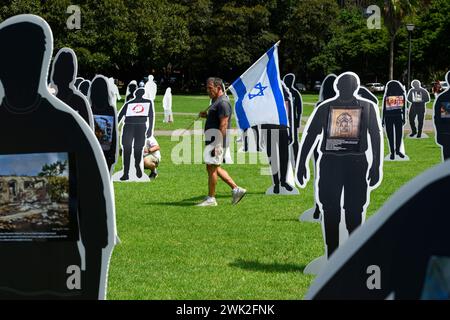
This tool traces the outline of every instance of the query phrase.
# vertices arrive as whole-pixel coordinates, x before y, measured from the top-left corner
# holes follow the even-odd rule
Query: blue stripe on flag
[[[279,117],[280,125],[288,126],[287,117],[284,101],[283,95],[280,89],[280,85],[278,81],[278,77],[279,77],[275,59],[274,54],[274,50],[277,48],[274,46],[267,52],[269,60],[267,67],[267,72],[275,100],[277,107]]]
[[[235,104],[235,109],[238,120],[239,126],[240,129],[244,130],[250,127],[250,125],[244,109],[242,104],[243,100],[246,96],[247,90],[241,78],[238,78],[232,85],[236,92],[238,96],[238,98]]]

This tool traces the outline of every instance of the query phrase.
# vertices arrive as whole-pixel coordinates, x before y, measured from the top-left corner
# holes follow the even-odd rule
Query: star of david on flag
[[[231,85],[230,89],[235,99],[235,112],[239,128],[243,130],[256,125],[266,124],[283,125],[288,126],[288,119],[284,99],[279,70],[278,57],[278,42],[252,66]]]
[[[260,82],[254,87],[254,89],[258,89],[259,90],[258,93],[255,94],[249,93],[249,95],[248,95],[250,100],[251,100],[256,97],[260,96],[264,96],[264,91],[267,87],[266,85],[264,88]]]

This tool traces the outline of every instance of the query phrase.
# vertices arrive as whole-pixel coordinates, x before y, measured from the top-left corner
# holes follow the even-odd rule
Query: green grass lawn
[[[270,177],[261,175],[259,170],[267,165],[226,165],[225,167],[238,184],[248,189],[248,194],[237,207],[231,205],[230,191],[224,183],[218,182],[218,207],[208,208],[197,208],[193,206],[207,194],[207,175],[203,164],[176,165],[171,162],[171,152],[177,142],[172,142],[169,137],[157,137],[162,149],[162,161],[157,180],[150,183],[115,183],[117,226],[122,243],[115,248],[110,265],[108,299],[302,299],[315,277],[302,274],[304,267],[313,259],[323,254],[324,248],[320,224],[301,223],[297,220],[300,213],[314,205],[312,182],[297,196],[265,196],[265,192],[271,183]],[[388,162],[384,164],[384,177],[382,185],[372,193],[368,214],[372,215],[400,187],[417,175],[440,162],[440,152],[432,138],[424,140],[404,140],[411,162]],[[184,110],[197,111],[206,107],[209,99],[198,97],[174,97],[174,111]],[[157,115],[156,123],[162,122],[162,115]],[[176,123],[181,122],[181,117],[174,116]],[[119,162],[115,170],[122,168]],[[156,108],[162,109],[156,101]]]

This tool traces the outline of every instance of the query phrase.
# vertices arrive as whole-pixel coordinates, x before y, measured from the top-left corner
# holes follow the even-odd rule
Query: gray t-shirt
[[[210,129],[214,129],[218,130],[220,127],[220,119],[224,117],[228,117],[228,128],[226,129],[231,129],[231,125],[232,107],[227,95],[223,95],[216,99],[212,101],[212,105],[209,109],[205,125],[205,132]],[[214,141],[206,141],[206,145],[211,143]],[[224,141],[224,146],[228,145],[227,141]]]

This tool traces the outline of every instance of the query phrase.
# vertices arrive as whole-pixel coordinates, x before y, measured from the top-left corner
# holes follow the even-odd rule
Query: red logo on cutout
[[[143,113],[145,109],[143,105],[137,104],[139,105],[136,105],[132,108],[133,112],[137,114],[142,113]]]

